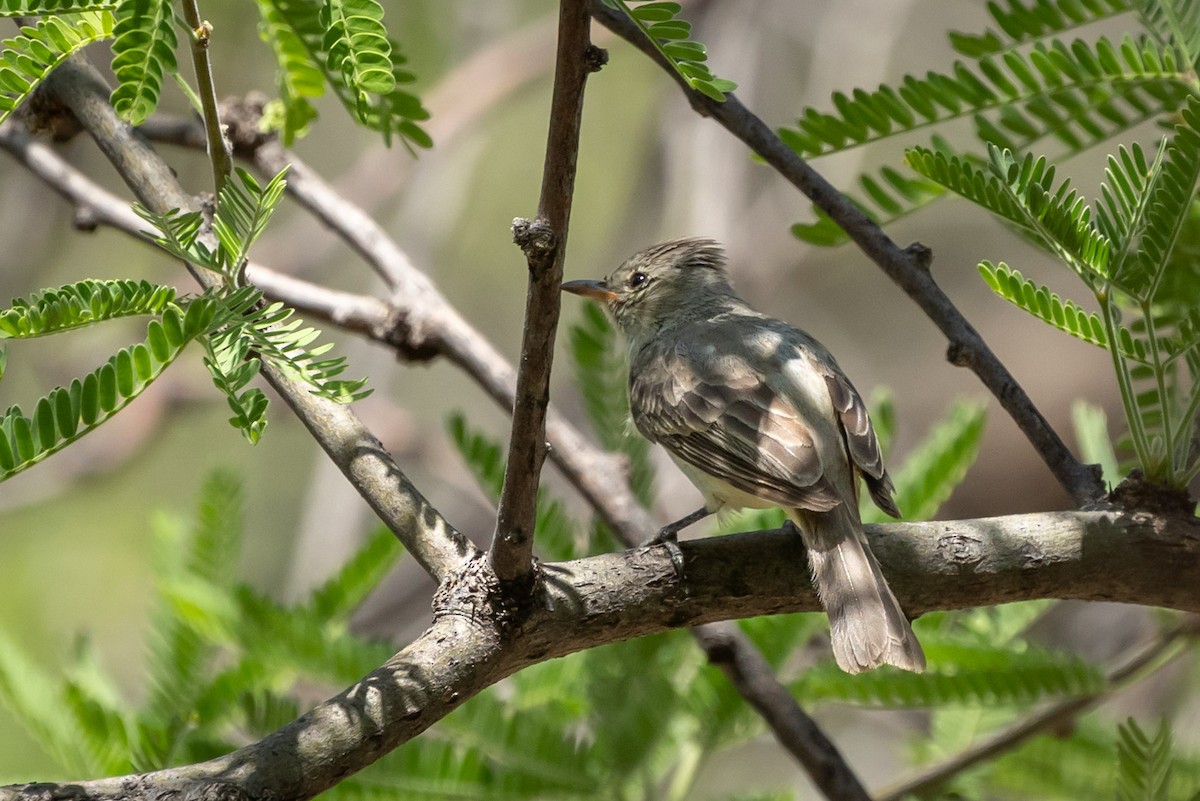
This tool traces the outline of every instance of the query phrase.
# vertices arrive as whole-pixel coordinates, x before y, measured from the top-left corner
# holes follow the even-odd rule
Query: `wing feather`
[[[651,347],[638,354],[638,363],[631,373],[630,398],[635,425],[644,436],[663,445],[677,457],[744,492],[781,506],[828,512],[842,501],[826,477],[809,426],[791,401],[771,388],[763,368],[752,364],[748,355],[723,351],[712,341],[677,341],[668,347]]]

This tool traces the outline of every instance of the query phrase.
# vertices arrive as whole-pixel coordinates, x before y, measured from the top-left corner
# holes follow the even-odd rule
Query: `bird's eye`
[[[647,282],[649,278],[644,272],[635,272],[630,277],[628,281],[629,288],[638,288]]]

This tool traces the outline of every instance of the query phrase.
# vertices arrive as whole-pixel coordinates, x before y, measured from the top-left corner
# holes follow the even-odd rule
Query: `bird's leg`
[[[676,541],[678,532],[713,513],[705,507],[701,507],[688,515],[660,529],[654,536],[641,544],[646,546]]]

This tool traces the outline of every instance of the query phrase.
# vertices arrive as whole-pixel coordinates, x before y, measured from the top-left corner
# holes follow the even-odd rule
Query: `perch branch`
[[[411,645],[347,690],[257,743],[205,763],[132,776],[61,784],[43,783],[0,788],[0,801],[64,796],[79,799],[149,799],[171,794],[191,797],[303,799],[311,797],[411,739],[467,699],[523,667],[610,642],[717,620],[820,609],[806,574],[794,568],[803,559],[803,545],[787,529],[681,542],[673,548],[662,545],[544,565],[546,595],[527,617],[515,619],[508,608],[497,608],[498,582],[481,557],[471,560],[449,577],[434,597],[434,625]],[[1200,612],[1194,588],[1200,580],[1200,527],[1190,515],[1160,516],[1093,511],[1049,513],[963,521],[866,526],[869,539],[903,607],[916,613],[1047,597],[1123,601]]]

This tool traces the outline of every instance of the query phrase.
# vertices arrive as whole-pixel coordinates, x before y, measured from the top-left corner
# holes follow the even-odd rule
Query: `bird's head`
[[[570,281],[562,285],[562,290],[601,301],[605,305],[622,331],[633,341],[652,335],[666,323],[712,314],[715,305],[726,303],[734,296],[725,267],[725,255],[719,244],[709,239],[689,238],[660,243],[634,254],[605,279]]]

